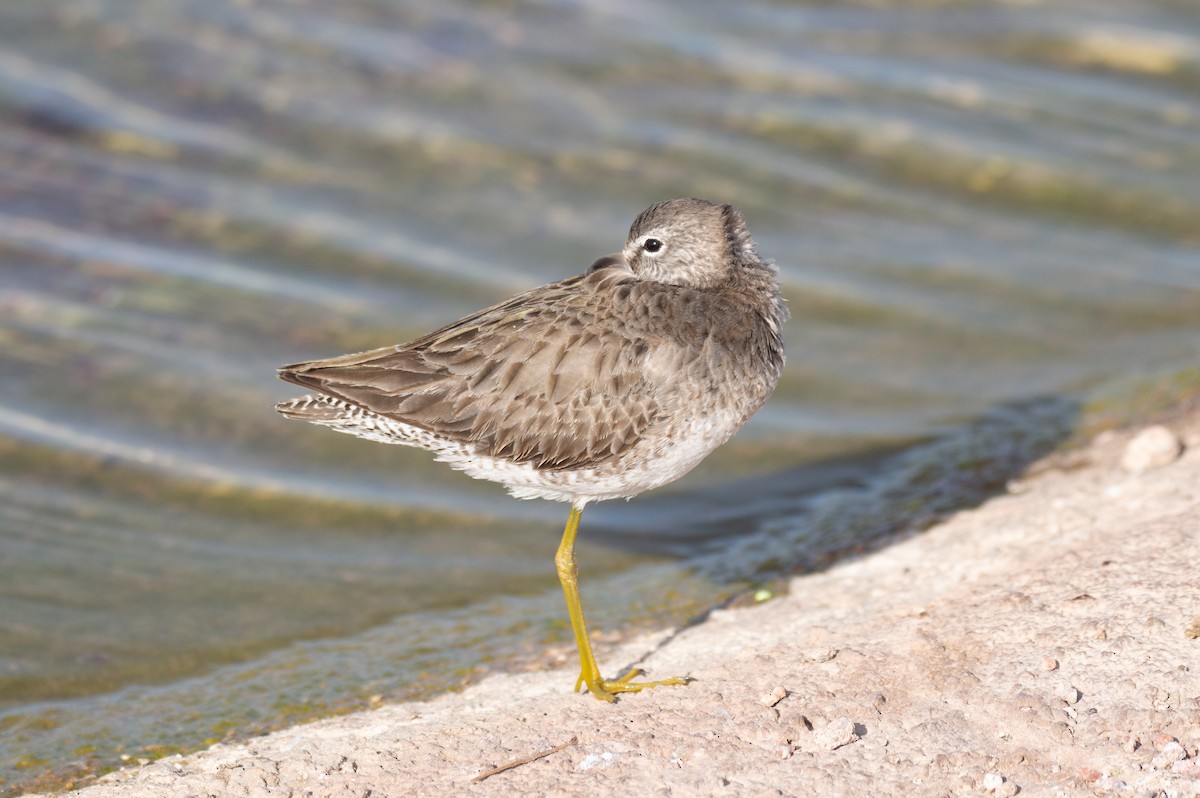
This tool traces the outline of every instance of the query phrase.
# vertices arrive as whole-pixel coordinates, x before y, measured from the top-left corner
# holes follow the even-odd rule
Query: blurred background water
[[[885,454],[928,439],[959,440],[959,461],[939,448],[911,450],[890,473],[928,475],[931,462],[962,465],[948,479],[1025,460],[1070,430],[1065,401],[1125,376],[1188,365],[1200,350],[1200,6],[1190,0],[875,0],[871,2],[607,2],[324,0],[6,0],[0,8],[0,791],[302,718],[454,686],[500,657],[571,653],[552,561],[566,507],[517,501],[435,463],[423,452],[372,444],[275,417],[272,403],[297,393],[274,379],[276,365],[401,342],[517,291],[576,273],[620,245],[635,213],[658,199],[695,195],[740,206],[763,253],[777,260],[794,317],[786,331],[789,365],[775,398],[737,438],[681,483],[628,504],[589,507],[580,552],[586,603],[601,629],[633,621],[677,623],[733,590],[731,579],[805,563],[800,541],[835,535],[848,507],[830,503],[814,527],[812,498],[864,487]],[[725,571],[676,564],[736,542],[742,555]],[[873,522],[858,515],[844,534],[849,545]]]

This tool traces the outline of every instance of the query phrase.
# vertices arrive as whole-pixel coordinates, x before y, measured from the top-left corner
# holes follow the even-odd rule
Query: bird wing
[[[624,276],[604,269],[532,290],[407,344],[281,368],[280,377],[316,392],[340,398],[376,413],[474,447],[477,453],[545,469],[577,469],[597,466],[631,448],[662,415],[653,385],[643,375],[650,343],[625,331],[610,285]]]

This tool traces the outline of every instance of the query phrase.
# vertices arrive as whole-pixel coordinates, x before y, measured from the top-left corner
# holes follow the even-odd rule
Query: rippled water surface
[[[945,435],[962,445],[893,458],[879,499],[933,478],[921,459],[962,466],[938,485],[1020,462],[1069,432],[1072,397],[1129,374],[1178,368],[1200,351],[1200,6],[1190,0],[913,0],[909,2],[528,2],[248,0],[6,0],[0,8],[0,792],[57,773],[155,754],[387,697],[418,695],[457,684],[490,661],[570,646],[551,560],[566,508],[514,500],[408,449],[371,444],[277,418],[271,404],[296,393],[274,379],[276,365],[401,342],[517,291],[576,273],[620,245],[635,213],[661,198],[696,195],[740,206],[763,253],[777,260],[794,318],[786,330],[789,365],[774,400],[738,437],[677,485],[631,502],[588,509],[581,552],[585,598],[598,626],[680,621],[734,589],[732,578],[808,562],[803,548],[836,538],[848,546],[874,522],[827,498],[881,471],[876,454]],[[736,544],[736,567],[680,569],[668,558],[706,556]]]

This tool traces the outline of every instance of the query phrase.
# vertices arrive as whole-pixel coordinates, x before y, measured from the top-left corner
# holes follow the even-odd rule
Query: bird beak
[[[597,259],[590,265],[586,272],[589,274],[602,269],[617,268],[629,270],[625,260],[624,253],[613,253]]]

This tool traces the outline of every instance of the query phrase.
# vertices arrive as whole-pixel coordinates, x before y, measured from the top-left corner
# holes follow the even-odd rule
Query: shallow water
[[[273,377],[276,365],[402,341],[525,288],[575,273],[621,244],[632,216],[654,200],[694,194],[740,206],[763,253],[777,260],[794,318],[786,329],[789,366],[772,404],[685,481],[632,502],[588,508],[581,552],[585,598],[598,626],[686,619],[759,573],[821,565],[823,552],[843,550],[972,494],[1067,434],[1077,410],[1069,399],[1120,377],[1194,363],[1200,341],[1200,6],[1179,0],[814,3],[590,3],[166,0],[162,2],[6,0],[0,17],[0,729],[0,789],[75,766],[85,769],[367,702],[452,687],[490,661],[569,643],[551,562],[565,508],[513,500],[404,448],[376,445],[278,419],[270,405],[295,393]],[[965,467],[955,479],[920,464],[947,461],[936,446],[894,456],[897,447],[948,434]],[[972,447],[994,443],[997,417],[1013,452],[990,459]],[[664,561],[681,556],[698,564],[687,572]]]

